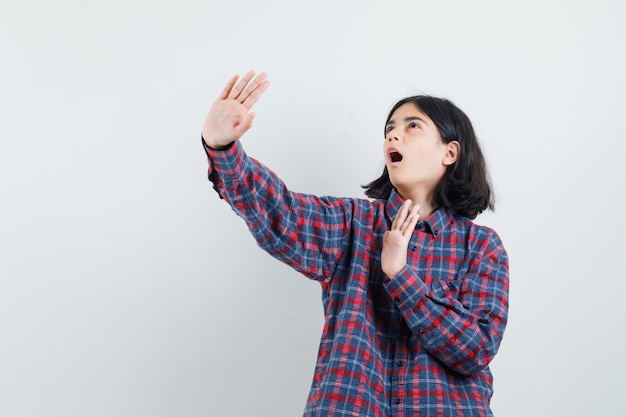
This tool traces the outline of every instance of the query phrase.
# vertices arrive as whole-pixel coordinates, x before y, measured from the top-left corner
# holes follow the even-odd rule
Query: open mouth
[[[391,150],[389,154],[391,162],[398,162],[402,160],[403,159],[402,155],[398,152],[394,150]]]

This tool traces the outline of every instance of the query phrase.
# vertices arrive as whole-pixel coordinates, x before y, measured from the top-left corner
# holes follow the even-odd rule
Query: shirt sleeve
[[[502,339],[508,316],[508,256],[495,231],[491,231],[477,257],[472,260],[468,272],[462,280],[441,284],[429,288],[419,277],[411,266],[405,266],[396,277],[385,284],[388,292],[399,308],[407,324],[426,350],[452,370],[466,376],[472,375],[487,367],[497,352]]]
[[[235,141],[230,147],[222,150],[216,150],[209,147],[203,142],[209,165],[208,176],[217,192],[246,223],[258,245],[272,256],[285,263],[312,279],[324,280],[331,277],[349,236],[352,213],[353,200],[331,197],[318,197],[311,195],[291,192],[274,172],[245,153],[239,141]]]

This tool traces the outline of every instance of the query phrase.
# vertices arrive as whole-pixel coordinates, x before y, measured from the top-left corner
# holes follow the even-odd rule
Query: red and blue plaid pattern
[[[291,192],[271,170],[246,155],[238,141],[229,148],[218,152],[205,146],[209,161],[209,177],[218,192],[245,221],[259,245],[271,255],[322,285],[325,320],[314,377],[304,416],[491,416],[492,377],[488,365],[498,350],[507,321],[508,299],[508,259],[498,234],[442,207],[417,225],[410,242],[407,266],[393,279],[387,279],[381,269],[380,258],[383,236],[398,212],[403,200],[394,192],[387,201],[313,196]]]

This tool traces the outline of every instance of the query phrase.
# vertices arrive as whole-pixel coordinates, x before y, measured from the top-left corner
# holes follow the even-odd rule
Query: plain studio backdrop
[[[1,0],[0,15],[0,417],[199,416],[297,416],[302,414],[312,376],[323,320],[320,287],[259,250],[242,221],[218,197],[207,180],[200,131],[206,112],[231,75],[253,69],[267,72],[272,84],[256,107],[255,126],[241,139],[247,152],[277,172],[292,190],[323,195],[363,197],[361,186],[382,171],[383,123],[392,104],[406,95],[425,93],[450,98],[471,117],[482,144],[497,194],[497,212],[480,215],[476,222],[496,228],[509,252],[511,287],[510,321],[499,353],[492,363],[496,389],[491,406],[498,417],[614,416],[623,414],[626,337],[624,306],[624,134],[626,54],[626,4],[621,1],[309,1]]]

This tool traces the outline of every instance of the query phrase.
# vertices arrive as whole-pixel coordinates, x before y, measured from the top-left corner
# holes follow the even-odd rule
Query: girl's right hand
[[[202,136],[206,144],[210,147],[216,149],[224,148],[240,138],[251,126],[255,114],[249,111],[270,84],[264,72],[255,77],[255,71],[250,71],[237,83],[238,78],[237,74],[231,78],[220,95],[211,107],[205,119],[202,131]]]

